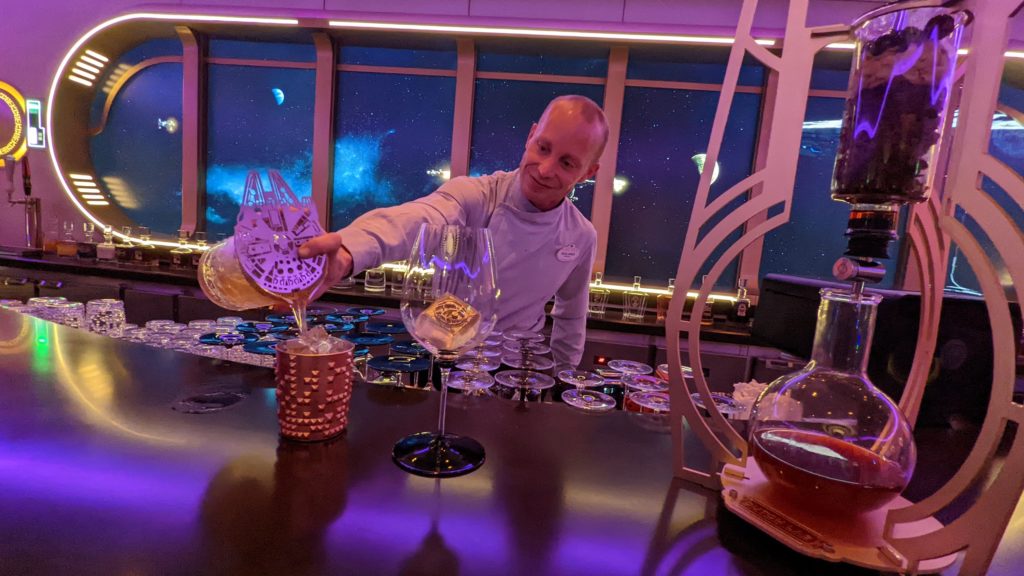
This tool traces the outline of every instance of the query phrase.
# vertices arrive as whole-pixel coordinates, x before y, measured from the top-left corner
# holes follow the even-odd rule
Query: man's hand
[[[298,248],[298,254],[300,258],[307,258],[324,253],[327,257],[327,268],[325,280],[310,299],[315,300],[332,286],[352,272],[353,258],[351,254],[343,245],[341,235],[337,232],[329,232],[310,240]]]

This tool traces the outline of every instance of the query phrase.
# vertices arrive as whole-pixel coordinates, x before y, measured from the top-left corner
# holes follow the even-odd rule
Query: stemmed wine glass
[[[423,432],[405,437],[395,445],[392,456],[397,465],[408,472],[426,477],[451,477],[466,474],[480,467],[485,457],[484,448],[472,438],[445,433],[445,416],[449,374],[460,354],[478,345],[491,331],[495,324],[498,293],[491,236],[488,229],[423,224],[418,231],[408,260],[409,266],[404,279],[400,309],[403,322],[412,336],[433,354],[441,372],[441,397],[437,432]]]

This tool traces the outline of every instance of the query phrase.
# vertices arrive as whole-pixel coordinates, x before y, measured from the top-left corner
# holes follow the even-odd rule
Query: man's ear
[[[536,130],[538,126],[537,122],[533,123],[526,140],[526,146],[524,147],[528,147],[530,141],[533,137]]]
[[[584,174],[576,183],[580,183],[586,180],[593,178],[596,173],[599,169],[600,165],[599,163],[595,163],[590,166]]]

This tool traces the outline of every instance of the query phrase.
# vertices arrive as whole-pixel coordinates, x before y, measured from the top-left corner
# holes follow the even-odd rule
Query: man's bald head
[[[590,161],[595,162],[600,158],[609,138],[609,129],[606,117],[601,107],[591,99],[581,95],[564,95],[555,98],[548,104],[537,123],[542,124],[555,108],[561,108],[569,113],[578,114],[583,120],[598,128],[596,153]]]

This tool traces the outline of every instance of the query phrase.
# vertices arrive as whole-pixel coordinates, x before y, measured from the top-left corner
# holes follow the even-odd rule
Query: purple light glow
[[[878,130],[890,91],[895,78],[906,73],[914,66],[924,53],[924,44],[920,44],[913,52],[897,61],[890,75],[882,101],[873,124],[867,121],[861,121],[860,116],[863,110],[860,101],[863,85],[863,75],[860,79],[858,87],[857,118],[854,133],[855,138],[862,132],[866,132],[869,138],[874,138]],[[932,47],[932,84],[930,90],[930,103],[934,105],[947,97],[951,86],[955,69],[955,56],[951,61],[945,76],[937,76],[937,65],[941,48],[938,35],[938,27],[933,27],[930,33],[930,40]],[[959,47],[962,36],[962,28],[958,27],[954,33],[952,52],[956,53]],[[901,30],[904,23],[901,17],[897,22],[897,30]]]
[[[873,124],[866,121],[860,121],[860,115],[864,108],[860,104],[860,95],[862,91],[863,83],[863,76],[861,76],[858,88],[857,117],[856,127],[854,133],[854,139],[862,132],[866,132],[869,138],[874,138],[881,122],[883,112],[895,77],[902,75],[911,69],[923,53],[924,45],[919,45],[915,51],[897,62],[890,75],[882,101]]]
[[[436,256],[431,256],[428,264],[423,244],[422,237],[419,248],[420,252],[420,267],[425,269],[429,267],[437,267],[446,272],[453,269],[461,270],[467,274],[471,279],[476,279],[480,272],[479,267],[474,274],[464,262],[458,262],[453,265],[446,262]]]
[[[191,521],[206,489],[210,471],[185,468],[182,462],[172,466],[161,466],[157,463],[134,460],[128,457],[121,458],[116,455],[89,453],[76,446],[30,445],[20,442],[18,449],[8,446],[0,456],[0,487],[9,494],[20,494],[33,499],[59,502],[70,508],[89,506],[106,509],[113,508],[144,511],[148,515],[178,522]]]

